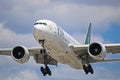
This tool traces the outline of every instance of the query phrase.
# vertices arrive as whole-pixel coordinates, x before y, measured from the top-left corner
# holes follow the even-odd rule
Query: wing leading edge
[[[7,48],[5,49],[0,49],[0,55],[11,55],[11,50],[13,49]]]

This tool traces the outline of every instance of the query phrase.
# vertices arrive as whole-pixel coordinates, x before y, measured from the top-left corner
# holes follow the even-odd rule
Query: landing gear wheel
[[[94,73],[93,70],[92,66],[90,65],[88,67],[89,69],[89,71],[92,75]]]
[[[52,74],[50,69],[47,65],[46,67],[47,73],[50,77]]]
[[[46,49],[41,49],[40,52],[42,54],[46,53]]]
[[[45,68],[41,67],[41,71],[44,77],[45,76],[48,74],[50,77],[52,75],[51,71],[48,66],[45,66]]]
[[[88,70],[86,66],[84,65],[83,64],[83,69],[86,75],[87,73],[88,75]]]
[[[89,63],[89,65],[85,66],[87,65],[83,65],[83,69],[86,74],[90,73],[93,74],[94,72],[92,67]]]
[[[44,77],[45,75],[46,77],[46,69],[42,67],[41,66],[41,71]]]
[[[50,70],[48,74],[50,77],[52,74],[52,72]]]

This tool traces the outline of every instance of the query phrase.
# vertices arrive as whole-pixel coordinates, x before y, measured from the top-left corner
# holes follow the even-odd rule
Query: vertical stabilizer
[[[85,44],[90,44],[91,36],[91,24],[90,22],[88,30],[86,35]]]

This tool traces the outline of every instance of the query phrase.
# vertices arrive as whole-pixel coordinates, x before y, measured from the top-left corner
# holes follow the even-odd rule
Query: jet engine
[[[96,42],[95,43],[91,43],[88,48],[88,53],[90,56],[91,57],[96,60],[104,60],[105,56],[106,58],[106,52],[107,54],[105,46],[103,44]]]
[[[11,55],[13,59],[14,60],[20,63],[24,63],[28,61],[30,57],[30,56],[29,52],[27,48],[23,46],[18,46],[14,47],[11,53]]]

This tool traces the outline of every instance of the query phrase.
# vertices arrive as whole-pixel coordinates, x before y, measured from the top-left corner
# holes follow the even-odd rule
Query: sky
[[[88,26],[91,21],[92,25],[92,42],[97,41],[104,43],[120,43],[120,39],[119,35],[120,31],[120,0],[33,0],[4,0],[0,0],[0,48],[11,48],[18,45],[23,45],[26,47],[38,46],[38,44],[35,40],[32,34],[33,26],[33,25],[36,20],[43,19],[49,19],[53,21],[59,26],[61,27],[71,35],[79,42],[83,45]],[[2,56],[1,54],[0,59],[0,79],[3,80],[87,80],[85,79],[92,80],[115,80],[113,79],[119,80],[120,78],[119,73],[120,75],[120,62],[98,63],[92,64],[93,67],[95,71],[95,72],[92,76],[91,74],[87,75],[86,76],[83,70],[78,70],[74,69],[67,65],[60,64],[59,63],[57,67],[55,66],[50,66],[53,74],[50,78],[49,76],[43,77],[40,71],[40,66],[43,66],[40,64],[36,64],[32,56],[28,62],[24,64],[20,64],[16,62],[9,56]],[[120,58],[120,54],[116,54],[111,56],[111,54],[108,54],[107,58]]]

